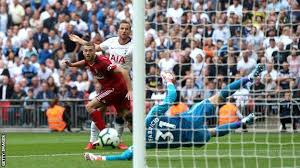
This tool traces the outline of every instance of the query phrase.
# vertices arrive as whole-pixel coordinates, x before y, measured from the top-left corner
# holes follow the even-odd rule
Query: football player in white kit
[[[122,20],[119,25],[118,32],[118,36],[116,37],[112,37],[106,40],[99,45],[96,45],[96,50],[100,51],[105,52],[106,55],[108,55],[111,62],[120,65],[130,73],[132,65],[132,41],[130,36],[131,32],[131,23],[125,20]],[[91,130],[90,141],[85,148],[86,150],[95,149],[95,144],[92,143],[96,141],[97,141],[99,132],[98,128],[97,128],[93,122],[91,124]],[[125,120],[121,117],[117,116],[115,122],[115,127],[119,134],[121,141],[124,128]],[[73,34],[69,36],[71,40],[78,43],[83,44],[88,42]],[[119,149],[123,149],[124,150],[128,148],[125,144],[121,142],[118,147]]]

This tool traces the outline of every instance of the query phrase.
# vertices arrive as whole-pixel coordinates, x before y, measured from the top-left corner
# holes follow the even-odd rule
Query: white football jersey
[[[118,37],[113,37],[106,40],[100,44],[100,48],[108,54],[109,54],[109,58],[111,62],[116,64],[120,65],[127,70],[130,71],[132,66],[132,41],[130,40],[127,44],[123,45],[120,44],[118,40],[120,38]]]

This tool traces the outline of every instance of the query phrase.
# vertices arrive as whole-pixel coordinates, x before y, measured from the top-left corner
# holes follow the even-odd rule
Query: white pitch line
[[[35,157],[51,157],[66,156],[77,156],[85,154],[83,153],[62,153],[60,154],[49,154],[33,155],[14,155],[10,156],[8,155],[5,157],[10,158],[20,158]],[[117,154],[121,152],[104,152],[102,153],[101,154],[101,155],[112,154]],[[100,154],[98,153],[93,153],[96,154]]]
[[[79,156],[84,154],[84,152],[82,153],[67,153],[49,154],[31,155],[14,155],[10,156],[8,155],[5,157],[10,158],[19,158],[36,157],[51,157],[68,156]],[[203,152],[229,152],[233,153],[238,152],[258,152],[256,153],[265,152],[263,153],[268,152],[292,152],[289,150],[230,150],[232,151],[226,150],[201,150]],[[156,153],[160,154],[163,153],[168,153],[173,151],[171,150],[169,151],[165,150],[159,151],[149,151],[148,157],[151,156],[155,156]],[[111,151],[113,152],[109,152],[93,153],[95,154],[106,155],[117,154],[121,154],[121,152]],[[176,152],[194,152],[191,150],[180,150]],[[197,154],[194,155],[197,156]],[[200,152],[200,150],[198,151]]]

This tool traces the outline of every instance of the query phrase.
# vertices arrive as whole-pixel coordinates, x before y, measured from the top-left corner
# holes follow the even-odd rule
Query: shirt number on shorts
[[[155,140],[158,141],[160,137],[163,137],[161,138],[169,143],[173,142],[174,138],[173,134],[172,133],[168,131],[168,132],[163,133],[159,130],[156,130],[156,135]]]

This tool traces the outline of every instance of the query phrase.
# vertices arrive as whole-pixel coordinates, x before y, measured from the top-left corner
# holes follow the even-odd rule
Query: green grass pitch
[[[147,163],[148,167],[170,167],[174,168],[195,167],[207,167],[212,168],[216,167],[227,168],[240,168],[244,167],[249,168],[259,167],[261,168],[300,167],[300,133],[292,134],[288,133],[282,134],[272,133],[268,134],[259,133],[255,134],[251,133],[234,133],[224,137],[214,138],[210,140],[209,144],[201,148],[193,147],[189,148],[165,149],[155,149],[147,150]],[[90,134],[85,133],[9,133],[5,135],[7,139],[6,154],[6,167],[11,168],[123,168],[132,167],[132,161],[97,162],[85,161],[82,154],[86,151],[83,150]],[[92,150],[93,153],[115,154],[121,151],[107,147],[103,149]],[[130,135],[126,134],[124,138],[127,144],[131,144],[131,140]]]

